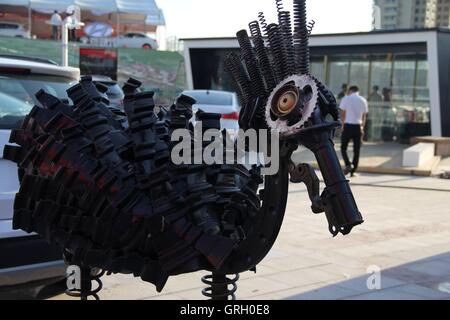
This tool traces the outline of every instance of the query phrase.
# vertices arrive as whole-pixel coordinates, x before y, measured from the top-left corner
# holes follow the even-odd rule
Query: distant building
[[[340,94],[343,84],[358,84],[361,94],[369,101],[369,116],[366,131],[368,141],[395,141],[408,143],[412,137],[428,135],[450,137],[450,29],[441,28],[437,29],[415,30],[380,31],[364,33],[321,35],[314,35],[310,37],[311,74],[326,83],[335,95]],[[224,90],[229,91],[233,90],[230,74],[225,71],[223,60],[229,52],[238,52],[239,45],[236,38],[207,38],[203,39],[183,39],[186,72],[188,89]]]
[[[159,26],[165,26],[164,12],[157,5],[155,0],[135,1],[137,0],[29,0],[22,1],[16,0],[4,1],[0,0],[0,21],[5,22],[14,22],[19,23],[34,36],[40,39],[51,39],[51,26],[48,22],[55,9],[65,18],[65,12],[68,6],[74,4],[78,5],[81,10],[81,21],[87,25],[91,23],[98,22],[110,25],[114,31],[113,36],[130,32],[143,32],[156,33]],[[77,39],[86,36],[83,29],[77,29]]]
[[[386,30],[401,29],[433,28],[438,27],[450,27],[450,0],[374,0],[374,13],[373,28]]]

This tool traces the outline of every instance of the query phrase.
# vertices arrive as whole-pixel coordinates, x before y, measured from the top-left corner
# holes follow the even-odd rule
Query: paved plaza
[[[362,174],[351,181],[353,190],[366,222],[353,231],[351,235],[332,238],[328,232],[326,217],[312,214],[305,187],[301,185],[291,185],[286,217],[279,237],[271,253],[259,266],[256,274],[249,272],[241,275],[236,296],[240,299],[445,299],[450,299],[450,180],[404,176]],[[100,294],[101,299],[205,299],[201,294],[202,284],[200,279],[204,272],[170,278],[163,292],[159,295],[152,285],[128,275],[115,275],[104,278],[104,288]],[[368,271],[381,269],[381,288],[373,290],[367,289]],[[63,294],[51,299],[70,299]]]

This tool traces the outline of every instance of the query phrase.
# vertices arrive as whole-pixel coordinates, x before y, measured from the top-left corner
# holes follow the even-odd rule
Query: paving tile
[[[418,285],[414,284],[407,284],[407,285],[396,287],[395,290],[400,292],[404,292],[408,294],[413,294],[424,298],[425,299],[439,299],[450,298],[450,293],[441,292],[441,291]]]
[[[257,272],[255,273],[252,271],[245,272],[240,274],[240,280],[248,279],[252,279],[256,277],[263,277],[267,275],[272,275],[277,273],[280,272],[280,271],[267,265],[263,263],[262,263],[257,266]]]
[[[363,293],[370,293],[374,290],[370,290],[367,285],[367,280],[369,276],[368,274],[367,276],[355,278],[347,281],[336,283],[336,285],[342,287]],[[389,277],[383,276],[381,273],[381,290],[394,287],[399,286],[406,284],[404,281],[399,280]]]
[[[307,268],[307,269],[291,271],[287,272],[281,272],[277,274],[269,276],[266,278],[284,283],[293,287],[303,286],[326,281],[337,281],[344,278],[344,277],[336,274],[320,270],[316,268]]]
[[[440,283],[436,286],[439,291],[450,294],[450,282],[444,282]]]
[[[437,276],[449,276],[450,278],[450,266],[448,262],[437,260],[431,260],[433,261],[429,261],[414,263],[408,266],[406,266],[406,268],[414,271],[424,273],[428,275]]]
[[[320,282],[312,284],[297,287],[293,287],[289,289],[279,291],[268,294],[254,296],[249,298],[250,300],[254,299],[269,300],[288,300],[290,297],[298,295],[312,291],[321,288],[325,287],[329,285],[327,282]]]
[[[183,298],[181,297],[176,295],[172,295],[168,294],[169,295],[159,295],[146,298],[141,299],[143,300],[179,300]]]
[[[403,292],[401,292],[391,289],[388,289],[384,290],[376,291],[369,293],[361,294],[345,298],[344,300],[424,300],[421,297],[416,295]]]
[[[316,267],[330,263],[323,260],[316,259],[306,255],[304,256],[290,256],[281,258],[264,260],[263,264],[272,268],[279,271],[288,271]]]
[[[326,286],[326,287],[314,290],[304,293],[289,297],[288,300],[335,300],[342,299],[360,294],[358,291],[336,285]]]
[[[439,260],[445,261],[445,262],[450,264],[450,254],[444,254],[446,255],[442,255],[442,257],[438,257]]]
[[[291,288],[291,285],[266,277],[257,277],[248,279],[238,282],[238,289],[237,293],[240,299],[247,299],[255,296],[273,293]]]

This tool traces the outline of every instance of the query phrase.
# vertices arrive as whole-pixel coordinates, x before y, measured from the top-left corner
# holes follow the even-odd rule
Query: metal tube
[[[118,10],[116,13],[116,30],[117,28],[116,35],[116,40],[118,41],[120,34],[120,14]],[[117,44],[118,46],[118,43]]]
[[[68,28],[65,18],[62,22],[61,27],[61,42],[62,57],[61,64],[63,67],[67,67],[69,65],[68,58],[68,42],[69,44],[68,35]]]
[[[32,13],[31,4],[29,1],[28,8],[28,31],[29,33],[31,39],[32,37]]]

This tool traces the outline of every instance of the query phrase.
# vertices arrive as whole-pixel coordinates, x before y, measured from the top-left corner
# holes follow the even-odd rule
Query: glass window
[[[342,98],[342,95],[346,93],[343,92],[343,85],[348,85],[349,75],[349,61],[331,61],[329,64],[329,86],[331,90],[338,98]]]
[[[377,86],[380,90],[387,89],[391,89],[391,75],[392,63],[389,58],[389,56],[383,57],[377,56],[373,58],[371,65],[371,80],[370,78],[371,89],[373,90],[374,86]]]
[[[395,121],[397,141],[408,143],[412,136],[422,136],[431,134],[430,115],[430,105],[428,99],[426,98],[429,94],[427,88],[427,82],[426,63],[421,61],[423,57],[416,54],[396,56],[394,60],[393,79],[393,100],[392,102],[396,117]],[[424,98],[421,102],[417,100],[420,94]]]
[[[371,141],[393,140],[392,128],[394,127],[395,117],[395,113],[392,106],[391,99],[391,77],[392,63],[390,54],[385,56],[373,56],[372,59],[370,73],[370,92],[368,97],[369,111],[366,130],[367,134],[367,139]]]
[[[124,93],[118,84],[109,83],[107,84],[108,90],[106,93],[107,93],[108,97],[114,99],[119,99],[117,98],[123,99],[124,97]]]
[[[365,139],[371,141],[394,141],[404,143],[409,143],[411,137],[431,135],[428,72],[428,66],[426,54],[413,52],[397,54],[393,53],[383,54],[335,55],[329,57],[329,63],[326,67],[328,71],[326,82],[338,99],[343,95],[342,84],[359,85],[361,94],[368,99],[369,107],[369,114],[367,123]],[[320,70],[319,59],[312,59],[312,73],[320,76]]]
[[[369,76],[369,67],[370,65],[368,57],[365,61],[352,61],[350,65],[350,85],[357,85],[360,89],[360,94],[365,97],[369,96],[368,95],[369,79],[368,74]]]
[[[11,129],[18,128],[22,122],[23,118],[31,111],[32,105],[18,99],[10,95],[0,92],[0,130],[5,129]]]
[[[414,87],[415,77],[416,61],[410,57],[404,56],[398,56],[394,58],[392,97],[394,101],[402,102],[412,102],[414,99]]]
[[[416,96],[415,98],[416,102],[429,102],[430,97],[429,96],[428,72],[428,63],[427,59],[422,61],[418,61],[417,68],[416,92]]]
[[[311,74],[319,80],[321,81],[325,81],[325,68],[324,59],[322,56],[321,58],[313,59],[311,63]]]
[[[0,75],[0,92],[1,96],[0,111],[0,129],[10,129],[19,125],[24,116],[30,111],[33,105],[41,105],[39,101],[35,98],[35,93],[41,89],[61,99],[69,99],[66,91],[75,81],[67,78],[51,76],[37,75],[6,75]]]
[[[226,92],[222,92],[214,91],[216,92],[206,91],[185,91],[184,94],[192,97],[196,100],[197,104],[206,105],[210,105],[229,106],[233,105],[233,98],[232,94]]]

